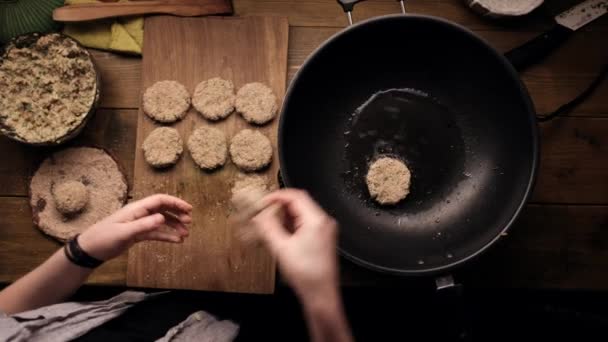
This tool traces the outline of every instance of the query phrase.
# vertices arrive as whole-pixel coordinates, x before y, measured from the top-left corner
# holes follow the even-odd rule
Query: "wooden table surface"
[[[465,268],[457,271],[455,277],[474,287],[504,287],[608,289],[608,81],[602,84],[593,96],[567,116],[540,125],[542,142],[541,165],[535,191],[521,218],[506,237],[487,253]],[[33,228],[27,197],[29,177],[50,149],[26,147],[1,137],[0,148],[3,158],[0,164],[0,282],[13,281],[47,258],[59,245]],[[137,108],[140,101],[141,59],[97,51],[92,52],[100,69],[103,83],[101,108],[80,137],[70,144],[93,144],[105,147],[119,159],[132,186],[137,116]],[[589,84],[608,57],[608,15],[575,33],[565,45],[541,64],[528,70],[522,75],[539,113],[549,112],[573,97]],[[277,15],[288,17],[290,24],[288,74],[289,81],[308,55],[322,42],[345,26],[346,18],[334,0],[234,0],[236,16]],[[518,21],[497,23],[477,17],[458,0],[407,0],[408,11],[442,17],[468,27],[501,51],[509,50],[552,26],[553,15],[579,0],[552,0],[532,16]],[[401,280],[367,271],[342,261],[343,284],[350,285],[406,286],[414,281]],[[103,265],[90,279],[90,283],[120,285],[125,284],[126,256]],[[354,12],[355,20],[399,12],[399,4],[392,0],[371,0],[359,5]]]

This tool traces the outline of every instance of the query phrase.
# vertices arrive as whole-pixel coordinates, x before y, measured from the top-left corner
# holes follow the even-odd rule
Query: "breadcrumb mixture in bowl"
[[[5,48],[0,57],[0,88],[2,92],[0,99],[0,131],[12,139],[25,143],[36,145],[54,145],[62,143],[77,135],[83,127],[95,108],[99,99],[99,77],[89,52],[72,39],[59,33],[54,33],[42,35],[34,33],[15,38]]]

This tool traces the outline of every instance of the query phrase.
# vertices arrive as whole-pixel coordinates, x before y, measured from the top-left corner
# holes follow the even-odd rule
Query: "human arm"
[[[136,242],[147,240],[153,240],[179,243],[189,234],[186,225],[192,222],[191,214],[192,206],[183,200],[167,195],[154,195],[135,202],[131,203],[90,227],[78,236],[78,241],[83,250],[92,257],[104,261],[109,260],[121,254]],[[39,266],[0,292],[0,311],[9,314],[17,313],[60,302],[68,297],[77,290],[94,270],[76,265],[66,257],[63,248],[55,252],[52,256]]]
[[[319,207],[306,192],[292,189],[278,190],[262,199],[266,208],[251,220],[252,227],[277,259],[280,271],[301,301],[312,341],[319,342],[332,341],[345,342],[353,340],[342,304],[339,282],[336,249],[337,223]]]

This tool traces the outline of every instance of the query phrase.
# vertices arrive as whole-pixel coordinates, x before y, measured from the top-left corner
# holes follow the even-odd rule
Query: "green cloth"
[[[34,32],[43,33],[60,30],[60,24],[52,20],[52,13],[54,9],[63,5],[63,0],[20,0],[4,1],[0,0],[0,45],[7,42],[12,38],[21,35]]]

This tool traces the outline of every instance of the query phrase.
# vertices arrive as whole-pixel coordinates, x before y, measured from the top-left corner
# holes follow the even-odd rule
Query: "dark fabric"
[[[262,339],[266,341],[307,341],[308,337],[299,304],[290,292],[286,290],[280,290],[273,296],[213,293],[208,293],[192,291],[174,291],[165,295],[153,298],[134,307],[121,316],[88,333],[76,341],[84,341],[116,342],[129,341],[152,341],[164,336],[169,329],[177,325],[184,320],[191,314],[199,310],[207,311],[222,320],[229,319],[240,325],[240,330],[236,341],[254,341]]]
[[[473,341],[491,341],[550,340],[593,341],[602,340],[608,327],[608,292],[556,291],[521,291],[503,289],[481,290],[469,287],[465,284],[463,303],[469,326],[469,333]],[[131,341],[152,341],[164,335],[168,329],[182,321],[190,314],[200,309],[205,310],[221,319],[231,319],[241,326],[237,341],[309,341],[299,304],[291,292],[284,288],[279,288],[273,296],[259,296],[181,291],[169,294],[163,298],[155,298],[134,307],[120,317],[84,336],[79,340],[108,342]],[[411,279],[389,288],[350,288],[345,290],[344,299],[347,314],[357,342],[370,341],[460,341],[459,336],[449,335],[456,322],[450,302],[437,295],[430,285],[424,288],[410,287]],[[97,300],[107,298],[125,290],[88,287],[79,293],[76,300]]]

